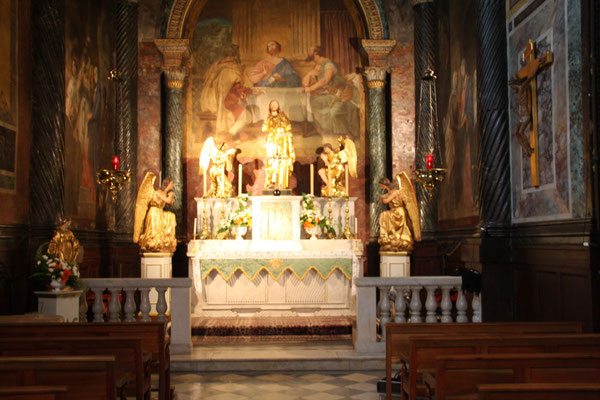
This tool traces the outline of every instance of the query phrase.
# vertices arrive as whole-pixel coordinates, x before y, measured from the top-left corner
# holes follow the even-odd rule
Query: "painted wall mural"
[[[95,179],[95,173],[98,169],[109,167],[113,148],[114,126],[114,104],[115,94],[113,84],[106,79],[113,62],[114,32],[114,15],[111,15],[112,3],[108,0],[97,1],[93,0],[71,0],[66,3],[65,49],[66,53],[65,98],[66,103],[65,140],[65,157],[67,164],[65,171],[65,211],[80,221],[80,225],[93,228],[106,222],[102,210],[106,209],[106,193],[99,194]]]
[[[7,193],[15,193],[16,187],[17,118],[17,71],[16,62],[17,58],[16,9],[16,0],[0,0],[0,71],[3,71],[0,75],[0,192]]]
[[[477,55],[476,26],[471,22],[476,20],[476,2],[461,2],[459,7],[451,1],[438,2],[438,16],[439,54],[437,75],[438,95],[438,111],[440,138],[445,166],[448,170],[447,177],[440,187],[438,218],[441,228],[448,228],[475,224],[478,217],[477,204],[477,137]]]
[[[563,219],[584,215],[584,198],[581,111],[581,89],[580,82],[581,58],[580,3],[572,0],[553,0],[538,4],[531,2],[525,4],[507,20],[508,50],[508,72],[510,77],[523,66],[522,56],[528,40],[535,40],[536,57],[551,50],[554,59],[552,65],[537,74],[537,94],[540,187],[532,187],[530,159],[520,145],[515,134],[515,128],[519,114],[516,91],[511,89],[509,93],[511,149],[512,220],[516,223]]]

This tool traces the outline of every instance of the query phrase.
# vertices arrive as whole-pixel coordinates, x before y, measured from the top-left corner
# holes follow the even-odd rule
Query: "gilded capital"
[[[187,74],[185,70],[181,68],[171,68],[164,71],[165,77],[165,81],[167,88],[182,89],[184,81]]]
[[[363,48],[370,57],[377,56],[387,56],[392,50],[396,44],[396,40],[380,40],[364,39],[360,42]]]
[[[190,54],[190,46],[189,39],[155,39],[155,44],[163,57],[163,69],[166,70],[172,68],[177,68],[182,66],[184,61]]]
[[[370,66],[364,68],[364,74],[366,78],[368,88],[381,88],[385,86],[385,81],[388,70],[385,68],[378,67],[374,67]]]

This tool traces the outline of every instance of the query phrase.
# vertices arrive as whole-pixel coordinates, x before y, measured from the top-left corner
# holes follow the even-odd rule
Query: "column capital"
[[[366,39],[362,39],[361,44],[364,50],[365,50],[369,57],[378,56],[378,57],[387,56],[392,50],[396,44],[396,40],[380,40]]]
[[[387,68],[379,67],[369,66],[364,68],[364,75],[367,81],[367,88],[381,88],[385,86],[385,81],[388,70]]]
[[[154,42],[163,57],[163,69],[166,70],[175,67],[175,68],[183,66],[184,59],[188,57],[190,53],[190,46],[189,39],[155,39]]]
[[[183,84],[185,79],[187,75],[187,71],[183,68],[169,68],[164,70],[165,78],[165,83],[167,88],[178,89],[183,88]]]

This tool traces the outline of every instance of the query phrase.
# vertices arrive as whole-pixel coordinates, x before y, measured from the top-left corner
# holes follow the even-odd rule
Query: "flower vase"
[[[53,292],[57,292],[61,291],[65,284],[60,280],[54,279],[53,278],[50,282],[50,287],[51,287]]]
[[[321,230],[319,226],[318,225],[314,225],[308,228],[305,228],[305,230],[308,236],[309,236],[309,240],[317,240]]]
[[[247,231],[247,227],[245,226],[234,226],[232,229],[235,236],[235,240],[244,240],[244,235],[245,235]]]

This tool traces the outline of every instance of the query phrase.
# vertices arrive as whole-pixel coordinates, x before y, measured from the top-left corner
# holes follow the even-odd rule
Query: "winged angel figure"
[[[397,252],[402,251],[412,251],[414,242],[421,240],[421,231],[417,200],[414,188],[411,181],[405,172],[400,172],[393,183],[388,179],[384,177],[379,182],[380,187],[384,192],[381,196],[382,203],[389,205],[389,210],[381,212],[379,221],[380,229],[380,237],[378,241],[380,245],[380,250]]]
[[[209,173],[211,187],[205,197],[227,198],[232,196],[233,192],[233,187],[231,182],[228,178],[228,172],[232,170],[234,157],[237,152],[237,148],[228,148],[224,142],[220,147],[216,146],[215,141],[213,137],[209,137],[205,142],[201,151],[200,158],[200,171],[204,174]]]
[[[134,221],[133,242],[139,244],[142,252],[153,253],[174,253],[176,248],[177,243],[175,235],[176,225],[175,213],[163,210],[166,204],[172,205],[174,203],[173,182],[171,178],[164,178],[160,189],[155,189],[154,186],[156,175],[151,172],[147,172],[138,190],[136,202]]]
[[[349,173],[352,177],[357,178],[357,151],[354,143],[350,138],[338,137],[339,148],[335,149],[328,143],[317,150],[317,152],[325,164],[325,167],[319,169],[318,173],[325,185],[321,189],[321,196],[342,197],[347,196],[344,177],[345,171],[345,167],[347,164]]]

